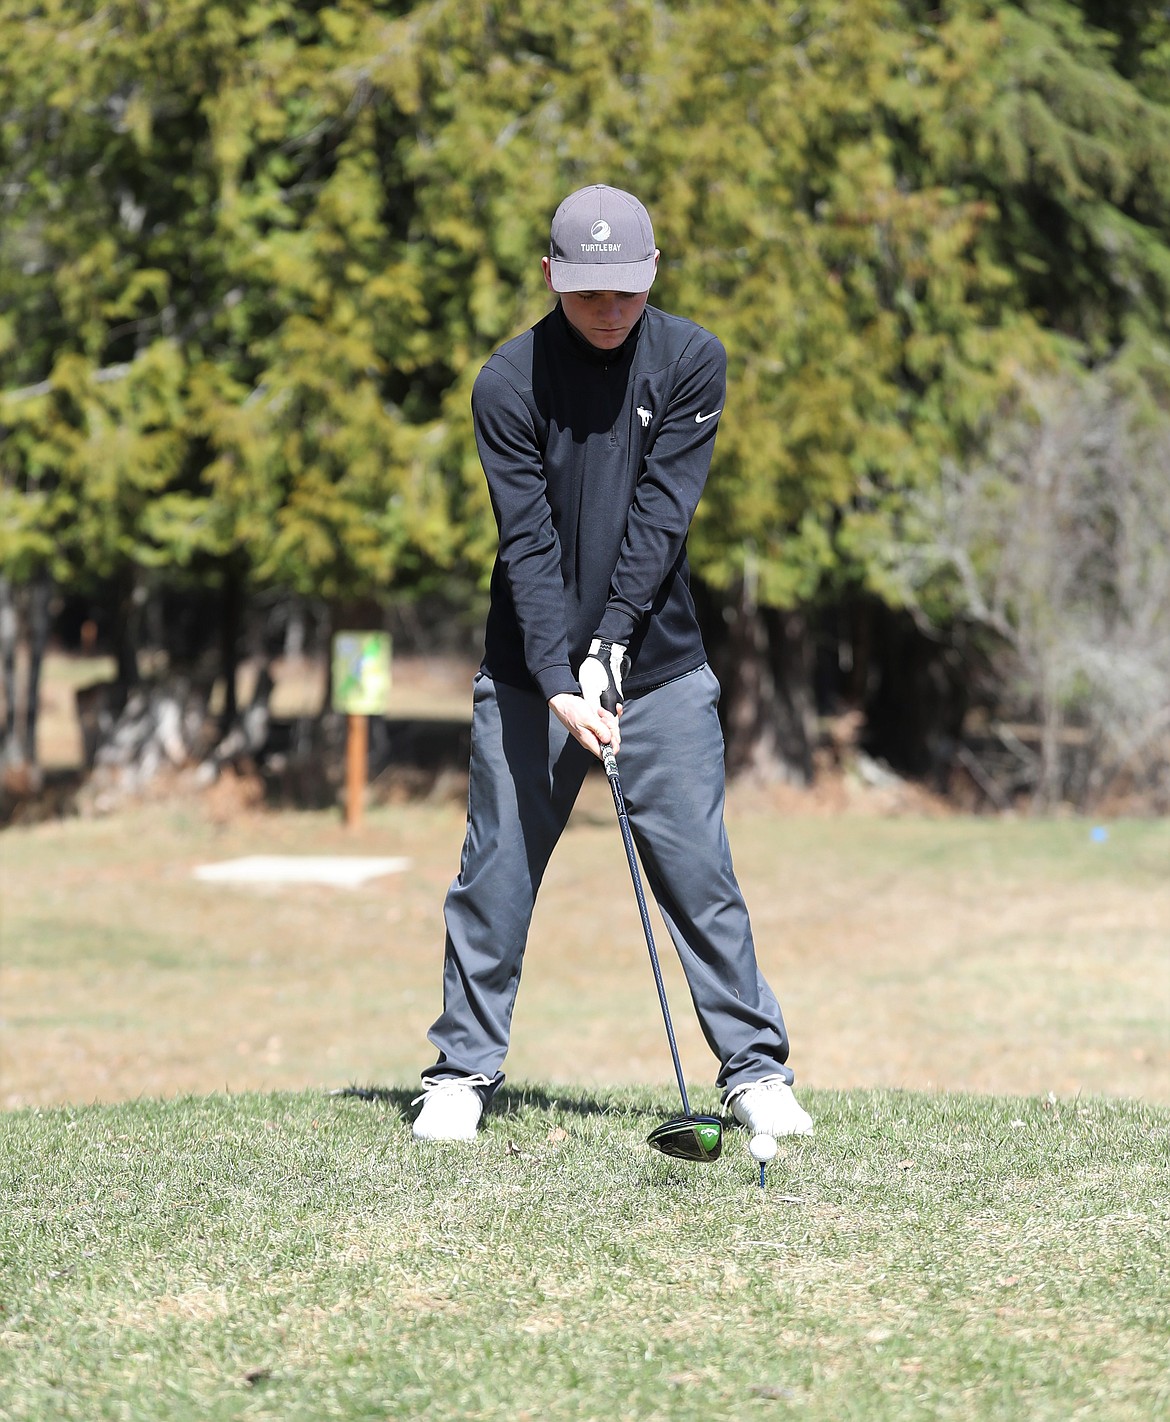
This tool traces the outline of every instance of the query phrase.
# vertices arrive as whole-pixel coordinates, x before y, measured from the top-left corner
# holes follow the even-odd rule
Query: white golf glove
[[[629,665],[625,645],[593,638],[587,655],[577,672],[584,699],[595,710],[602,706],[613,713],[623,698],[622,677]]]

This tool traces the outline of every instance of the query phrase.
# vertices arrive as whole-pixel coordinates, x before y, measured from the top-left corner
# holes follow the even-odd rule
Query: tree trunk
[[[224,686],[224,701],[220,721],[221,734],[226,736],[237,722],[239,715],[237,688],[244,606],[244,580],[237,556],[230,555],[224,564],[220,630],[221,636],[220,663]]]
[[[24,756],[27,764],[35,767],[38,763],[37,732],[41,672],[50,634],[52,617],[52,583],[47,574],[42,573],[35,578],[29,586],[28,621],[28,670],[24,735]]]
[[[138,657],[140,640],[142,591],[138,581],[138,570],[132,566],[128,566],[119,572],[116,582],[116,596],[117,618],[115,653],[116,663],[116,680],[122,704],[139,683]]]
[[[15,747],[16,719],[16,651],[18,639],[18,620],[15,599],[10,581],[4,577],[0,577],[0,672],[2,676],[5,711],[4,732],[0,744],[0,759],[7,759]]]
[[[7,578],[0,578],[0,673],[3,679],[5,710],[4,732],[0,745],[0,759],[33,768],[38,764],[37,731],[41,671],[51,629],[52,582],[46,574],[39,573],[17,594]],[[21,637],[21,609],[22,605],[27,658],[22,707],[17,674],[17,652]]]
[[[1064,788],[1063,741],[1064,719],[1057,695],[1045,686],[1041,707],[1041,736],[1039,780],[1031,807],[1034,813],[1046,813],[1061,802]]]
[[[854,677],[851,688],[851,704],[865,708],[864,749],[899,774],[930,783],[937,792],[946,794],[961,740],[964,717],[970,705],[979,671],[976,651],[968,645],[960,628],[951,628],[945,636],[928,636],[907,612],[889,608],[871,599],[861,599],[852,608]]]
[[[93,811],[107,812],[147,790],[160,776],[190,767],[202,758],[208,748],[206,689],[193,684],[184,676],[173,676],[138,687],[125,698],[119,683],[102,683],[78,691],[78,711],[82,724],[87,760],[92,767],[81,799]]]
[[[814,777],[813,751],[816,743],[816,713],[812,682],[812,667],[805,619],[803,613],[761,608],[756,603],[750,580],[743,581],[723,604],[722,617],[708,620],[707,642],[713,666],[722,686],[721,714],[726,744],[728,775],[749,777],[759,781],[809,785]]]

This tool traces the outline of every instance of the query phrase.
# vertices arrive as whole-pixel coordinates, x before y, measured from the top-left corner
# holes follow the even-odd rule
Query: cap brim
[[[550,258],[550,279],[553,290],[558,293],[570,293],[586,291],[612,291],[638,293],[649,291],[656,274],[657,264],[653,256],[635,263],[596,262],[592,263],[570,263]]]

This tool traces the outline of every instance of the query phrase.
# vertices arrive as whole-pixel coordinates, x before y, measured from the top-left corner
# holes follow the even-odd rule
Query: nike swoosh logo
[[[721,411],[721,406],[720,409],[713,412],[711,414],[705,415],[697,413],[695,417],[695,421],[698,425],[716,417]]]

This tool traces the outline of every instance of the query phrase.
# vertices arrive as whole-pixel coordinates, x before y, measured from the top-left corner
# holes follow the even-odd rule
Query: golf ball
[[[749,1152],[757,1162],[763,1163],[769,1161],[775,1156],[777,1149],[776,1141],[772,1136],[764,1134],[758,1134],[749,1141]]]

